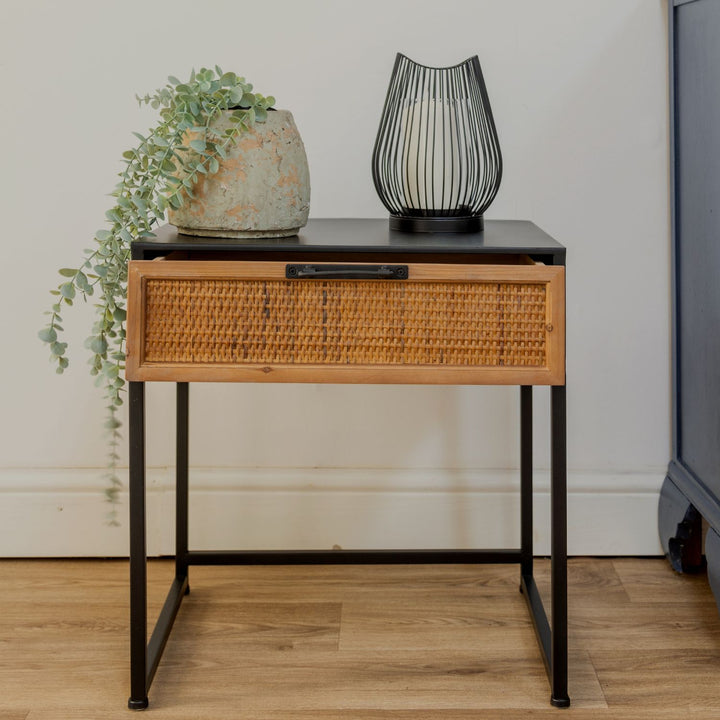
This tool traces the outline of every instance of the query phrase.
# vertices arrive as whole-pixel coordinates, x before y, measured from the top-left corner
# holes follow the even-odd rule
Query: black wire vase
[[[372,169],[374,183],[381,200],[390,213],[390,229],[408,232],[476,232],[483,229],[483,214],[496,196],[502,176],[502,159],[495,125],[478,57],[473,57],[453,67],[435,68],[423,66],[398,53],[391,78],[373,154]]]

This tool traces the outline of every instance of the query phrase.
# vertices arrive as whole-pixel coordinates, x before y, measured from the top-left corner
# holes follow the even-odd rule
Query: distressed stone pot
[[[192,235],[238,238],[293,236],[307,223],[310,197],[309,171],[304,146],[291,113],[286,110],[269,111],[265,122],[258,123],[240,136],[236,144],[228,149],[227,157],[220,161],[219,172],[208,176],[200,174],[193,188],[194,199],[187,198],[181,208],[167,211],[169,222],[178,227],[179,232]],[[218,119],[215,128],[221,133],[231,125],[228,112]],[[195,136],[186,138],[188,143]]]

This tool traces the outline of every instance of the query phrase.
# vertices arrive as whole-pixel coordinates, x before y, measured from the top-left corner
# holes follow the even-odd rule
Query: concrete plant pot
[[[307,223],[310,197],[309,171],[304,146],[291,113],[286,110],[270,110],[265,122],[257,123],[239,137],[235,145],[231,146],[217,173],[210,175],[200,175],[192,189],[194,198],[187,198],[181,208],[167,211],[169,222],[178,227],[179,232],[192,235],[234,238],[285,237],[294,235]],[[221,133],[231,125],[228,111],[216,123],[215,128]],[[197,136],[187,137],[188,143]]]

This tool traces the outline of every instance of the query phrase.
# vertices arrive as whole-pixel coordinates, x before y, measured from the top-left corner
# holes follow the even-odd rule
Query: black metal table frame
[[[183,598],[189,592],[188,571],[190,565],[252,565],[458,563],[516,563],[520,565],[520,588],[526,599],[551,686],[551,703],[557,707],[568,707],[567,568],[566,386],[551,385],[551,625],[533,575],[533,449],[532,386],[520,386],[520,442],[521,540],[520,549],[474,550],[363,550],[299,551],[191,551],[188,545],[188,511],[189,387],[187,382],[177,382],[176,507],[176,549],[175,576],[149,641],[147,637],[147,585],[145,455],[145,382],[129,382],[130,604],[131,648],[131,691],[128,708],[143,709],[148,706],[148,693]]]

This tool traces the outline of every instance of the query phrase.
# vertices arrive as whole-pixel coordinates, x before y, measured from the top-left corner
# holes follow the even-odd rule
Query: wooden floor
[[[705,576],[676,576],[661,559],[575,559],[570,564],[570,690],[573,706],[568,710],[551,709],[546,677],[524,601],[518,590],[517,566],[236,567],[191,569],[191,594],[186,598],[151,691],[148,718],[198,719],[417,720],[549,718],[671,720],[720,718],[720,619]],[[0,561],[0,720],[128,718],[128,654],[127,563],[123,561]],[[151,617],[157,614],[173,572],[170,561],[150,562]],[[547,586],[547,562],[537,563],[541,588]]]

